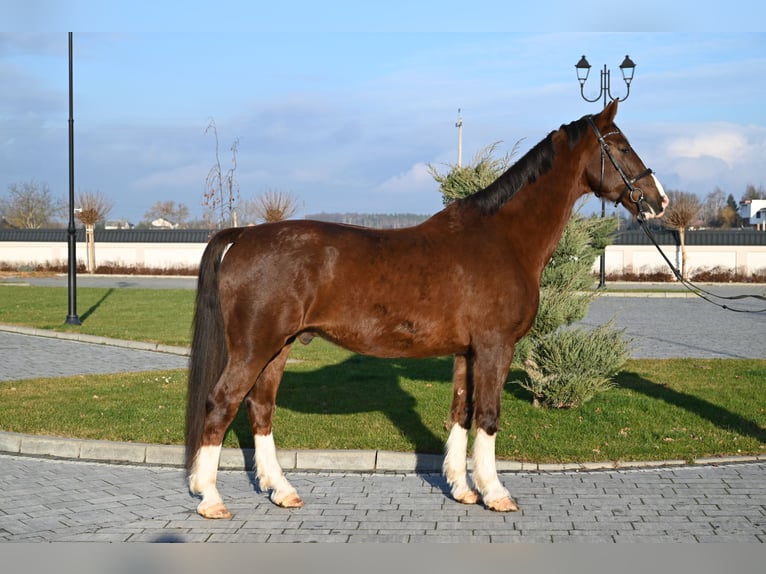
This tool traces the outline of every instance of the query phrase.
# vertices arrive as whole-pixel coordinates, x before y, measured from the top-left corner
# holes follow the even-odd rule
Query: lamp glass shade
[[[624,81],[628,84],[632,81],[636,65],[630,58],[627,54],[625,58],[620,65],[620,69],[622,73]]]
[[[578,81],[582,84],[587,80],[591,66],[584,55],[582,57],[575,66],[577,74]]]

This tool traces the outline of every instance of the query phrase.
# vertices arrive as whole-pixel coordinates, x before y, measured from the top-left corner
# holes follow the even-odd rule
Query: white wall
[[[711,270],[715,268],[737,272],[742,275],[749,275],[766,269],[766,246],[723,246],[695,245],[686,247],[687,261],[687,272],[693,274],[698,271]],[[606,274],[620,274],[624,272],[641,273],[650,273],[663,270],[671,274],[666,262],[653,245],[609,245],[606,250],[605,261]],[[680,269],[681,257],[680,247],[673,245],[660,245],[664,253],[675,266]],[[599,260],[595,260],[594,273],[599,271]]]
[[[141,267],[169,269],[180,267],[196,267],[206,246],[204,243],[118,243],[96,242],[96,265],[112,264]],[[698,246],[687,246],[687,270],[692,273],[717,267],[747,275],[766,269],[766,246]],[[605,266],[607,274],[619,274],[623,272],[644,273],[666,270],[670,274],[666,264],[653,245],[609,245],[606,250]],[[67,244],[63,242],[0,242],[0,262],[13,265],[42,264],[65,264],[67,260]],[[674,265],[680,267],[680,249],[673,245],[661,245],[663,250]],[[84,263],[86,256],[86,243],[77,242],[77,261]],[[593,267],[595,274],[599,269],[598,258]]]
[[[114,264],[128,266],[168,269],[183,267],[194,267],[198,265],[206,244],[202,243],[101,243],[97,241],[95,247],[96,265]],[[31,264],[66,264],[68,256],[68,247],[66,243],[56,242],[1,242],[0,247],[0,262],[22,265]],[[85,242],[77,242],[76,249],[78,262],[84,264],[87,254]]]

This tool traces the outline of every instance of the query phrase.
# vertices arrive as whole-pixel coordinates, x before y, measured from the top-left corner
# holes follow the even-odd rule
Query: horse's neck
[[[515,246],[521,262],[530,269],[534,277],[539,278],[558,244],[577,200],[589,190],[577,173],[557,173],[554,167],[532,184],[528,184],[496,214],[499,224],[507,227],[510,240]]]

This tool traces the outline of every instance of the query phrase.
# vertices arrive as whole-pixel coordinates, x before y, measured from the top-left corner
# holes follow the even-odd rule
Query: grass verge
[[[766,403],[762,400],[766,369],[766,360],[717,360],[675,359],[630,361],[616,379],[617,386],[575,410],[534,409],[530,395],[516,382],[526,374],[512,370],[502,396],[502,418],[497,440],[499,458],[543,462],[573,462],[589,460],[637,460],[682,459],[741,454],[766,454]],[[274,431],[279,448],[381,449],[409,452],[441,452],[447,434],[446,423],[450,403],[452,361],[448,358],[399,361],[357,356],[318,339],[307,346],[295,345],[291,356],[297,360],[289,364],[278,397]],[[173,371],[0,382],[0,430],[47,435],[179,445],[183,439],[186,371]],[[188,345],[194,301],[193,290],[163,290],[80,288],[77,292],[81,326],[64,325],[68,296],[65,288],[0,286],[0,322],[172,345]],[[253,446],[246,415],[241,410],[226,438],[226,446]]]
[[[194,304],[195,291],[186,289],[163,289],[77,288],[78,315],[83,325],[77,326],[64,324],[68,307],[68,293],[66,288],[56,287],[34,287],[5,285],[0,287],[0,322],[65,332],[74,332],[113,338],[185,346],[190,345],[190,327]]]
[[[516,381],[525,374],[512,370],[502,397],[502,416],[497,441],[498,458],[542,462],[579,462],[593,460],[629,460],[692,459],[701,457],[766,453],[766,414],[760,398],[766,374],[765,360],[631,360],[617,378],[617,386],[575,410],[552,410],[533,408],[530,395]],[[293,356],[300,360],[289,363],[279,392],[274,434],[279,448],[314,449],[373,449],[440,453],[447,435],[446,423],[451,397],[451,360],[446,358],[400,361],[357,356],[317,339],[307,347],[296,346]],[[7,408],[0,410],[0,430],[37,434],[162,444],[182,444],[186,375],[185,370],[97,375],[0,383],[0,400]],[[246,413],[241,409],[227,436],[225,446],[253,447]]]

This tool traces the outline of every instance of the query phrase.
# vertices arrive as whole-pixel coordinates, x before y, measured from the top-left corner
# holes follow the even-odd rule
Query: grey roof
[[[206,229],[96,229],[95,234],[96,242],[115,243],[206,243],[214,231]],[[720,230],[689,230],[686,234],[686,245],[766,245],[766,232],[749,228]],[[55,229],[0,229],[0,241],[25,242],[66,242],[68,230],[64,228]],[[648,237],[640,229],[616,232],[612,243],[619,245],[639,245],[650,244]],[[679,244],[678,232],[665,229],[658,229],[652,231],[660,244]],[[84,228],[78,228],[76,234],[77,242],[85,241]]]
[[[95,242],[114,243],[206,243],[213,232],[205,229],[95,229]],[[0,229],[0,241],[27,242],[66,242],[68,238],[68,230],[64,228],[56,229]],[[85,241],[85,233],[83,228],[77,228],[76,233],[76,239],[80,242]]]

